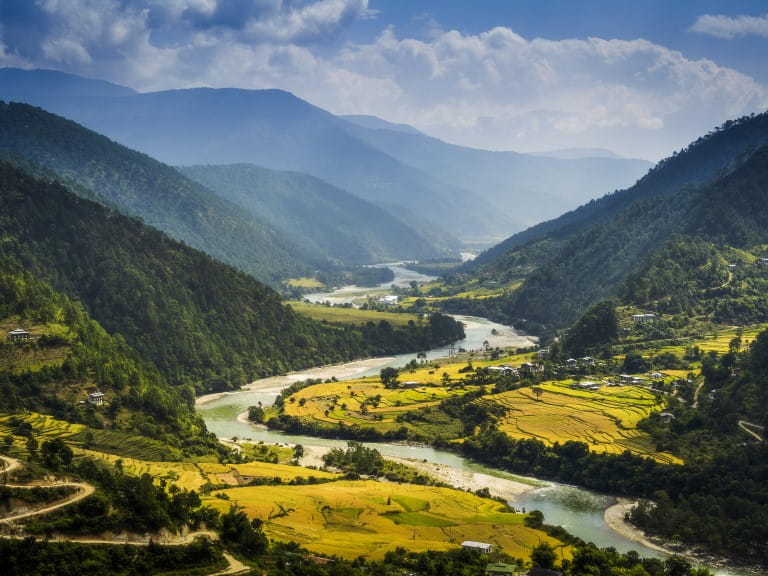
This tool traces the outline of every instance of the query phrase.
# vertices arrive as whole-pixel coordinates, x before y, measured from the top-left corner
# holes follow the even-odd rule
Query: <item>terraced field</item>
[[[560,543],[543,533],[523,526],[524,515],[507,512],[505,506],[493,500],[480,498],[470,493],[441,488],[370,481],[341,481],[308,487],[294,486],[270,486],[234,488],[215,493],[224,495],[228,500],[210,498],[205,502],[225,512],[233,501],[244,508],[249,517],[263,519],[265,532],[271,538],[284,541],[296,541],[311,550],[351,559],[361,556],[371,559],[381,559],[387,551],[400,545],[414,551],[443,550],[458,546],[464,539],[491,543],[514,557],[529,557],[531,548],[544,540],[557,547]]]
[[[311,386],[294,393],[284,405],[284,413],[328,427],[347,426],[355,425],[373,428],[383,433],[404,427],[411,428],[416,432],[429,433],[424,422],[414,427],[398,417],[416,409],[437,406],[441,401],[451,397],[463,395],[478,386],[459,387],[440,385],[440,376],[428,375],[424,373],[404,374],[401,379],[419,378],[407,387],[392,389],[385,388],[378,378],[368,378],[349,381],[324,383]],[[451,426],[447,420],[439,422],[439,426]]]
[[[572,382],[546,382],[539,385],[543,392],[538,398],[531,388],[523,388],[484,398],[480,401],[498,403],[508,409],[498,428],[513,438],[536,438],[548,444],[573,440],[587,443],[594,452],[620,454],[626,450],[667,463],[682,463],[679,459],[670,454],[656,451],[649,436],[637,428],[638,422],[654,411],[663,410],[663,400],[647,389],[635,386],[609,387],[605,385],[594,391],[571,388]]]

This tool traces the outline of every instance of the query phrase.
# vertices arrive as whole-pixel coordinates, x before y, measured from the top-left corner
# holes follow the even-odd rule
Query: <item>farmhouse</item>
[[[598,383],[591,381],[583,381],[581,382],[577,382],[571,385],[571,388],[575,389],[588,390],[595,391],[600,389],[600,385]]]
[[[26,330],[19,328],[9,331],[8,336],[9,340],[13,342],[24,341],[29,339],[30,333]]]
[[[518,374],[518,370],[506,364],[505,365],[495,366],[489,366],[488,369],[491,372],[496,372],[501,374],[505,376],[516,375]]]
[[[492,552],[493,548],[492,544],[480,542],[472,541],[463,541],[461,544],[462,547],[471,549],[478,550],[482,553],[488,554]]]
[[[388,295],[380,298],[379,298],[378,302],[386,306],[392,306],[397,305],[398,301],[398,296],[394,295]]]
[[[418,387],[422,385],[421,383],[414,381],[407,381],[401,383],[401,387],[404,389],[413,389]]]
[[[641,314],[633,314],[632,319],[635,324],[640,324],[644,323],[653,322],[656,318],[655,314],[649,313],[645,313]]]
[[[105,399],[105,394],[101,392],[88,393],[88,403],[99,406],[103,404]]]
[[[519,370],[519,374],[530,375],[535,374],[538,370],[536,365],[532,363],[527,362],[520,365]]]
[[[663,424],[668,424],[675,418],[674,414],[673,414],[669,412],[660,412],[659,416]]]

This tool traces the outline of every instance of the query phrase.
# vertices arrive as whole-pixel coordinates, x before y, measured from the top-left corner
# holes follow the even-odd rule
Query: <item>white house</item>
[[[493,545],[488,543],[479,542],[473,541],[463,541],[461,544],[462,547],[478,550],[483,553],[491,553],[493,549]]]

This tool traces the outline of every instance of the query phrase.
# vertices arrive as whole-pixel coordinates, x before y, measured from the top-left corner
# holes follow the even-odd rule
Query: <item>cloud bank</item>
[[[690,31],[729,40],[740,37],[753,36],[768,38],[768,14],[760,16],[741,16],[733,17],[722,15],[703,15],[698,18],[695,23],[691,26]]]
[[[554,40],[542,38],[526,39],[507,27],[497,27],[474,35],[440,28],[433,22],[424,38],[400,37],[395,28],[385,28],[365,43],[345,40],[346,31],[360,21],[377,17],[365,0],[169,0],[163,3],[149,0],[41,0],[20,2],[0,0],[3,16],[0,32],[0,65],[50,68],[105,79],[144,91],[195,86],[262,88],[281,87],[335,113],[373,114],[395,122],[408,123],[449,141],[477,147],[529,151],[571,147],[607,147],[626,155],[657,159],[674,151],[724,121],[768,106],[767,89],[749,76],[706,59],[689,60],[684,54],[643,39],[625,40],[594,38]],[[700,17],[690,30],[723,37],[765,33],[766,18]]]

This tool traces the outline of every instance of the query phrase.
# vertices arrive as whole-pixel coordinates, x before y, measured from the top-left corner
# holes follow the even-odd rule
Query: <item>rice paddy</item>
[[[486,541],[514,557],[529,557],[531,549],[544,540],[554,546],[561,544],[542,532],[525,527],[523,523],[524,515],[512,513],[502,503],[451,489],[370,481],[340,481],[310,487],[290,486],[270,486],[235,488],[220,491],[205,502],[225,512],[233,502],[243,508],[249,517],[262,519],[265,533],[271,538],[283,541],[294,541],[314,551],[351,559],[361,556],[370,559],[381,559],[387,551],[400,546],[414,551],[443,550],[458,547],[463,540]]]
[[[538,397],[530,387],[523,388],[484,398],[480,401],[500,403],[507,410],[506,415],[501,418],[498,428],[513,438],[534,438],[551,445],[556,442],[563,443],[569,440],[585,442],[594,452],[618,454],[627,450],[638,455],[647,456],[664,463],[682,463],[678,458],[668,453],[657,452],[649,436],[637,428],[637,423],[654,411],[661,411],[664,406],[664,399],[652,391],[638,386],[601,386],[596,391],[572,387],[573,381],[562,382],[546,382],[539,385],[542,392]]]

